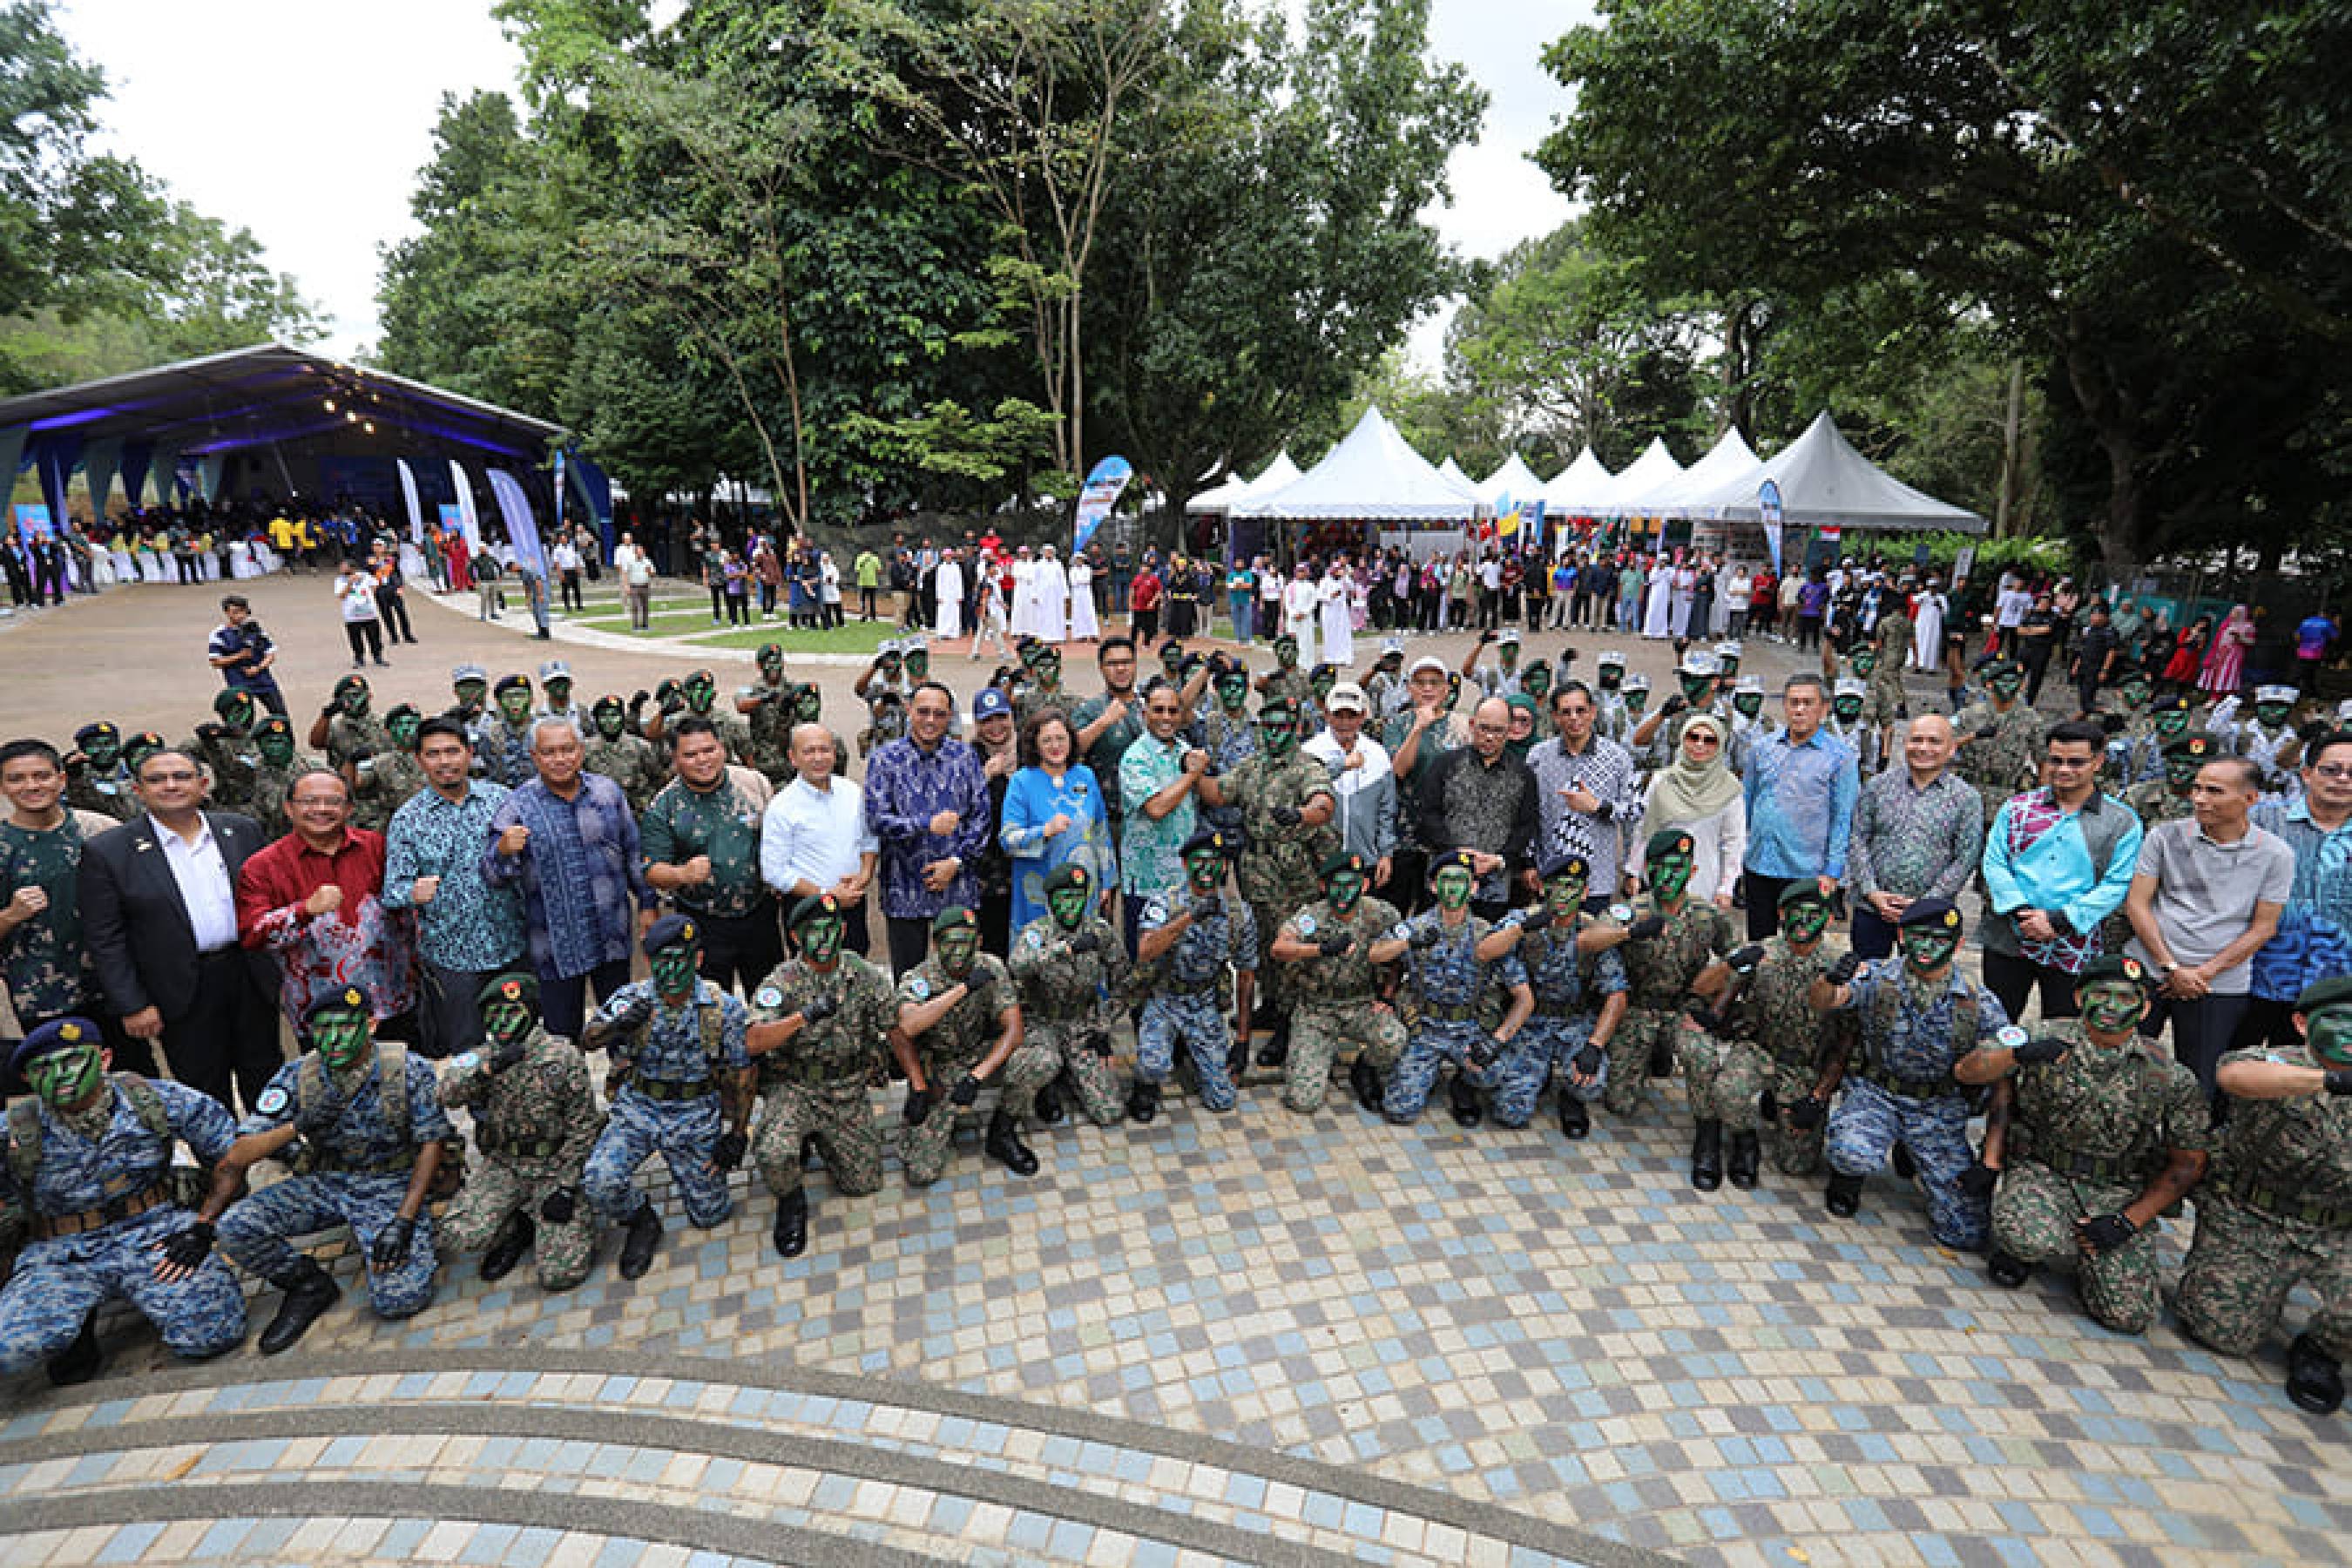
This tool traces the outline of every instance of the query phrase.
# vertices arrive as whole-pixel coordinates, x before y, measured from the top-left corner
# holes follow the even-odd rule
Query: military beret
[[[147,756],[171,749],[170,744],[160,733],[151,731],[142,731],[125,738],[121,748],[126,759],[135,763]],[[290,734],[290,727],[284,719],[273,718],[261,725],[256,733]]]
[[[2189,699],[2178,694],[2158,698],[2152,705],[2152,711],[2158,713],[2187,712],[2194,706]]]
[[[1259,723],[1296,723],[1297,706],[1296,700],[1285,695],[1270,699],[1262,704],[1257,716]]]
[[[1213,678],[1214,683],[1220,686],[1236,682],[1245,684],[1249,678],[1249,670],[1244,666],[1229,665],[1217,670]]]
[[[1045,879],[1044,890],[1047,896],[1066,889],[1087,889],[1092,884],[1092,876],[1084,866],[1072,862],[1058,867]]]
[[[1623,668],[1626,663],[1625,655],[1621,651],[1612,649],[1601,651],[1597,661],[1597,666],[1601,668]]]
[[[699,925],[685,914],[670,913],[658,918],[647,931],[641,944],[644,952],[650,956],[675,945],[698,943],[700,933]]]
[[[464,663],[452,668],[451,678],[453,686],[464,684],[469,681],[486,683],[488,679],[488,672],[482,665],[472,663]]]
[[[1784,910],[1808,904],[1828,907],[1831,900],[1821,892],[1817,880],[1808,878],[1799,878],[1791,880],[1778,896],[1777,907]]]
[[[1523,668],[1523,676],[1532,677],[1539,670],[1549,676],[1551,672],[1550,661],[1542,658],[1538,658],[1526,664]]]
[[[225,718],[234,710],[241,705],[249,705],[253,700],[248,693],[234,689],[227,689],[216,694],[212,704],[215,713]],[[342,682],[339,681],[334,689],[334,694],[339,700],[344,689]],[[358,679],[354,677],[344,677],[346,680]]]
[[[782,645],[771,642],[760,646],[755,654],[755,662],[764,665],[771,661],[772,657],[776,662],[782,662],[783,656]]]
[[[1180,639],[1171,638],[1162,641],[1157,650],[1160,658],[1165,662],[1174,658],[1181,658],[1185,651],[1183,645]]]
[[[519,673],[509,673],[498,679],[492,689],[493,697],[501,696],[511,690],[520,690],[528,693],[530,689],[530,679]]]
[[[1433,857],[1429,863],[1429,875],[1433,882],[1440,873],[1452,869],[1459,869],[1475,874],[1475,867],[1470,851],[1458,848],[1445,851]]]
[[[20,1078],[28,1065],[42,1056],[59,1050],[87,1045],[103,1047],[102,1033],[94,1022],[79,1016],[64,1016],[48,1021],[36,1027],[18,1044],[11,1057],[11,1066]]]
[[[348,1016],[355,1013],[364,1016],[371,1012],[367,995],[356,986],[345,985],[330,991],[312,1000],[303,1013],[302,1022],[307,1026],[324,1017]]]
[[[402,702],[388,710],[384,716],[386,724],[389,725],[400,720],[404,715],[422,721],[423,714],[413,703]]]
[[[657,703],[665,702],[677,691],[680,683],[676,677],[665,677],[655,688],[654,695]]]
[[[969,907],[959,905],[950,905],[941,909],[932,920],[931,928],[935,936],[963,930],[978,931],[977,914]]]
[[[291,737],[291,726],[289,721],[282,716],[274,714],[263,720],[257,725],[255,732],[257,736],[285,734]],[[144,740],[151,732],[143,732],[138,739]],[[154,736],[161,749],[162,737]]]
[[[536,1007],[540,995],[540,985],[535,974],[529,971],[511,970],[491,975],[479,989],[477,999],[478,1004],[486,1006],[497,1003],[520,1003]]]
[[[1223,831],[1212,828],[1203,828],[1192,835],[1181,847],[1181,857],[1187,858],[1204,851],[1212,851],[1223,856],[1231,856],[1234,851],[1234,843]]]
[[[1988,681],[2007,677],[2023,678],[2025,672],[2021,665],[2011,659],[2000,658],[1993,661],[1985,668],[1983,673]]]
[[[626,705],[618,695],[608,693],[596,700],[591,708],[592,714],[611,710],[626,711]]]
[[[844,911],[838,900],[830,892],[803,897],[795,903],[790,912],[788,925],[794,931],[821,919],[843,919]]]
[[[368,689],[368,683],[364,676],[355,673],[348,673],[338,679],[331,689],[331,693],[338,700],[346,694],[354,690],[363,691]]]
[[[2145,987],[2150,979],[2147,966],[2138,959],[2126,954],[2103,954],[2090,960],[2077,975],[2078,987],[2093,985],[2105,982],[2124,981]]]
[[[2306,987],[2299,995],[2294,1005],[2294,1011],[2307,1016],[2332,1006],[2352,1004],[2352,977],[2340,975],[2320,980]]]
[[[1554,857],[1546,861],[1540,870],[1541,880],[1549,881],[1557,878],[1566,877],[1580,881],[1589,881],[1591,870],[1590,864],[1586,858],[1580,855],[1566,854]]]
[[[1368,869],[1364,857],[1360,854],[1338,851],[1326,857],[1320,865],[1319,875],[1327,879],[1341,873],[1351,871],[1360,873]]]
[[[682,685],[695,685],[716,686],[715,675],[709,668],[698,668],[684,678]]]
[[[100,740],[119,741],[120,733],[118,728],[110,721],[99,721],[83,725],[74,732],[74,740],[77,746],[86,748],[91,742]]]
[[[1273,640],[1276,647],[1287,642],[1295,647],[1298,640],[1295,634],[1286,631],[1278,634]]]
[[[1931,928],[1958,934],[1964,924],[1959,911],[1948,900],[1929,898],[1918,900],[1907,906],[1895,923],[1904,930],[1915,927]]]
[[[2191,731],[2173,738],[2162,746],[2162,755],[2168,758],[2184,756],[2201,760],[2223,754],[2221,748],[2210,734],[2200,731]]]
[[[1691,857],[1695,851],[1695,839],[1687,830],[1675,827],[1660,828],[1651,836],[1645,846],[1645,858],[1652,859],[1666,857]]]

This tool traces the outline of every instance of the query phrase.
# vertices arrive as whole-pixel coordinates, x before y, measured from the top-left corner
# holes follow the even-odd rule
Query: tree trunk
[[[2020,436],[2023,394],[2024,368],[2021,358],[2011,363],[2003,426],[2002,463],[1993,537],[1998,539],[2012,537],[2013,517],[2016,508],[2021,452]]]

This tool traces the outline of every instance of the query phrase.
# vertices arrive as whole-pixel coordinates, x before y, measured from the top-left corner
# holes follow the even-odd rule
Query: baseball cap
[[[1368,698],[1360,686],[1351,681],[1334,684],[1326,700],[1327,708],[1332,710],[1345,709],[1360,712],[1367,711],[1369,708]]]

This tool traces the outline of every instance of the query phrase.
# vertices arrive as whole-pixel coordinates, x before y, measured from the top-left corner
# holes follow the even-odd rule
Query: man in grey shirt
[[[2215,1068],[2249,1004],[2252,957],[2273,934],[2294,882],[2295,857],[2284,840],[2249,823],[2249,813],[2261,794],[2261,770],[2248,759],[2231,757],[2206,763],[2192,784],[2192,818],[2164,823],[2145,835],[2125,909],[2136,935],[2131,948],[2161,977],[2155,1002],[2140,1029],[2154,1039],[2170,1019],[2175,1059],[2195,1071],[2209,1095],[2215,1093]]]

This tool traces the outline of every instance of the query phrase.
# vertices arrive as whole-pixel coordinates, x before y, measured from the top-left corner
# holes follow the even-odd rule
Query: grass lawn
[[[894,623],[879,621],[869,623],[852,620],[841,627],[817,632],[790,630],[779,626],[717,633],[694,638],[694,645],[754,649],[768,642],[779,643],[788,658],[794,653],[869,654],[898,635]]]

